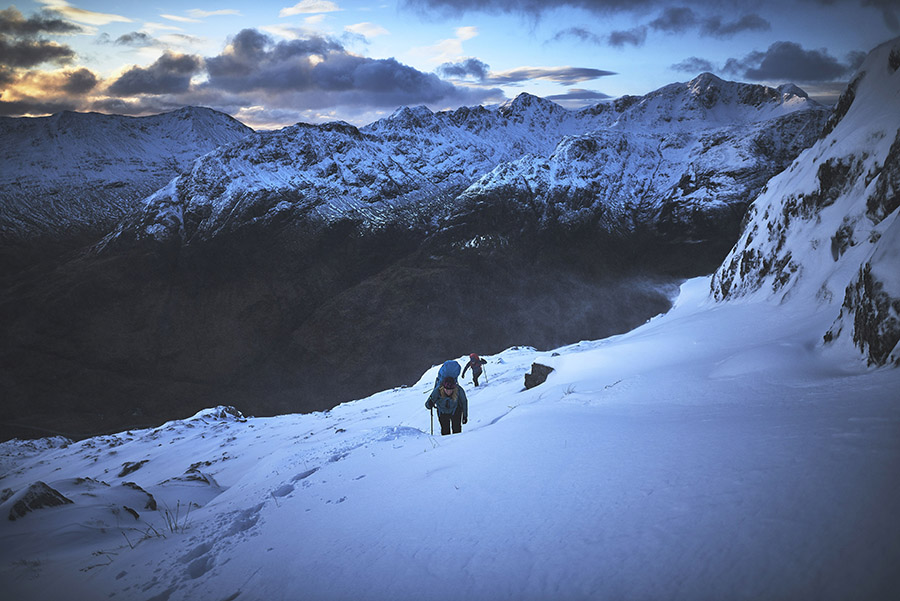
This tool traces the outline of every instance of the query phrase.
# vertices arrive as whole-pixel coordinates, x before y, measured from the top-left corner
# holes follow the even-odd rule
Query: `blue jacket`
[[[468,411],[467,397],[461,386],[457,385],[453,396],[445,396],[442,386],[435,388],[426,401],[425,406],[429,410],[433,407],[437,408],[439,414],[454,414],[461,405],[462,411],[462,418],[467,421]]]

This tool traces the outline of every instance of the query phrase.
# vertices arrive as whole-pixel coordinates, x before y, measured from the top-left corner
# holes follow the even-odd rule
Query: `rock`
[[[526,389],[530,389],[545,382],[549,374],[554,371],[552,367],[537,363],[533,363],[532,366],[531,372],[525,375],[525,385]]]
[[[13,502],[9,512],[8,520],[13,521],[24,516],[33,511],[44,508],[64,505],[74,503],[60,493],[43,482],[39,481],[30,486],[18,496],[18,498]]]

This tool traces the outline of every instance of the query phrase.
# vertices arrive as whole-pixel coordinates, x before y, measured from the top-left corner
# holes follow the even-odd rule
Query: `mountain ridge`
[[[424,366],[452,354],[498,351],[520,343],[546,349],[583,338],[600,338],[629,330],[669,307],[682,278],[712,271],[736,239],[740,212],[767,174],[774,174],[805,142],[812,143],[829,110],[805,101],[791,111],[778,91],[760,93],[771,110],[734,103],[748,114],[726,128],[701,107],[667,121],[656,112],[691,102],[688,83],[665,93],[617,103],[598,111],[569,111],[542,99],[523,96],[502,109],[466,108],[437,113],[413,107],[361,128],[344,123],[298,124],[273,132],[255,132],[204,155],[148,197],[97,244],[74,259],[37,275],[26,274],[0,298],[11,332],[0,344],[10,394],[22,409],[11,420],[61,430],[87,427],[108,430],[170,414],[185,401],[203,407],[225,397],[254,415],[317,410],[416,378]],[[522,167],[535,172],[509,186],[489,174]],[[767,143],[746,144],[753,139],[792,140],[781,157],[768,157]],[[732,195],[723,210],[706,191],[715,184]],[[711,169],[736,157],[737,170],[720,181]],[[722,82],[721,98],[739,98],[742,84]],[[603,169],[605,158],[633,162],[638,169]],[[648,132],[658,124],[666,149]],[[545,179],[542,165],[553,165],[553,179]],[[697,231],[677,235],[685,222]],[[619,192],[633,199],[616,206]]]

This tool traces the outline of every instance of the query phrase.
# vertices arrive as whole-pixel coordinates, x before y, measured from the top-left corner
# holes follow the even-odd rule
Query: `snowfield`
[[[321,413],[245,419],[217,408],[155,428],[67,443],[61,439],[0,445],[4,517],[32,484],[43,482],[73,503],[34,510],[0,525],[0,577],[7,599],[272,600],[417,599],[534,600],[557,599],[782,599],[789,600],[888,599],[900,596],[900,369],[869,369],[849,345],[823,347],[821,335],[834,320],[834,306],[800,302],[711,302],[708,277],[686,282],[674,309],[627,334],[543,353],[521,346],[487,358],[486,379],[478,389],[463,381],[470,400],[469,422],[458,436],[432,436],[425,399],[435,379],[436,365],[413,386],[386,391]],[[535,361],[554,367],[546,383],[526,391],[522,379]]]

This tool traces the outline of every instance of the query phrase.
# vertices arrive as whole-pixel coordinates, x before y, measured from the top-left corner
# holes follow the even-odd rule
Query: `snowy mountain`
[[[76,436],[152,424],[183,411],[226,402],[258,415],[319,410],[412,380],[439,358],[471,351],[495,352],[520,343],[543,349],[627,331],[670,307],[681,279],[713,271],[737,238],[740,215],[759,188],[817,136],[830,112],[796,92],[728,82],[704,74],[691,82],[584,111],[570,111],[543,99],[523,94],[498,109],[468,108],[434,114],[424,107],[400,108],[392,116],[360,129],[344,123],[293,126],[274,132],[257,132],[208,153],[147,198],[92,249],[52,271],[20,278],[0,296],[9,334],[0,341],[1,375],[16,409],[6,422],[22,428],[42,427]]]
[[[140,117],[64,112],[41,118],[18,118],[0,117],[0,207],[0,245],[11,247],[27,243],[59,244],[61,240],[81,234],[81,240],[104,233],[143,199],[180,173],[186,171],[198,156],[247,136],[253,131],[226,115],[209,109],[192,107],[160,115]]]
[[[834,310],[839,302],[840,316],[823,336],[831,344],[852,341],[872,364],[900,363],[900,261],[900,223],[897,218],[900,201],[900,65],[900,44],[892,41],[872,52],[839,101],[839,109],[827,126],[826,134],[787,170],[771,180],[753,206],[740,239],[711,282],[718,300],[758,296],[785,299],[795,295],[817,298],[820,305]]]
[[[224,404],[162,425],[73,442],[62,438],[0,443],[0,575],[8,595],[24,601],[58,597],[215,601],[225,599],[525,599],[789,599],[793,600],[894,599],[900,592],[900,524],[898,520],[900,438],[895,323],[900,240],[896,234],[900,37],[870,53],[820,140],[799,157],[756,198],[737,245],[715,274],[685,281],[671,310],[626,333],[541,351],[523,345],[488,355],[481,387],[462,382],[469,396],[469,419],[461,434],[434,437],[425,401],[444,355],[414,382],[315,413],[248,418]],[[526,390],[522,382],[537,363],[553,369],[544,383]],[[411,322],[412,335],[394,329],[396,339],[425,337]],[[360,327],[352,314],[339,317]]]
[[[193,244],[223,231],[261,222],[284,223],[285,219],[321,220],[362,219],[370,228],[400,221],[421,228],[447,214],[465,213],[473,197],[480,200],[500,187],[506,195],[515,184],[564,214],[561,221],[586,220],[584,201],[589,198],[593,213],[612,211],[608,219],[624,230],[645,224],[642,211],[654,213],[654,223],[665,219],[672,230],[691,226],[698,214],[728,212],[733,223],[767,179],[782,169],[815,138],[831,112],[796,91],[783,92],[762,86],[725,82],[707,73],[685,84],[674,84],[644,97],[576,112],[525,93],[496,110],[464,108],[435,114],[424,107],[398,109],[392,116],[360,129],[339,122],[315,127],[303,124],[256,136],[203,158],[189,173],[148,199],[139,225],[125,225],[127,237],[179,238]],[[736,232],[729,232],[729,248]]]

